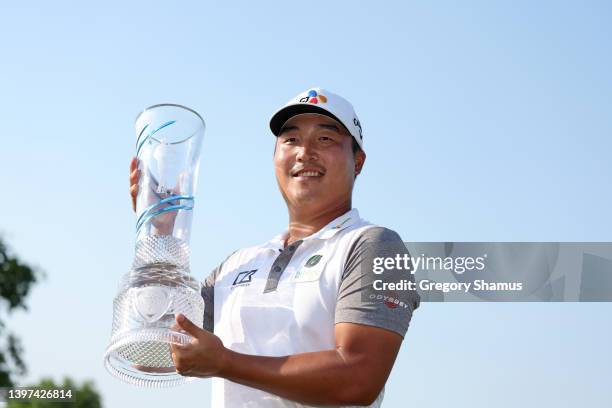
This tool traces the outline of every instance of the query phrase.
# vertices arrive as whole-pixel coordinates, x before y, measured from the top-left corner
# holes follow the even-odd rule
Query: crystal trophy
[[[182,313],[195,324],[202,328],[204,304],[200,291],[200,283],[191,276],[189,264],[190,248],[189,244],[196,183],[199,170],[200,149],[206,124],[198,113],[183,106],[171,104],[159,104],[146,109],[136,118],[136,155],[140,172],[136,214],[136,233],[135,255],[131,271],[122,278],[113,305],[113,319],[111,340],[104,357],[105,367],[113,375],[128,383],[149,387],[160,387],[177,385],[189,380],[176,372],[171,356],[170,343],[187,344],[192,338],[175,327],[175,314]]]

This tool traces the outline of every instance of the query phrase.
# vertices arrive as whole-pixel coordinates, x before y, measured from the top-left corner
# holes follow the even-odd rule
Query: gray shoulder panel
[[[384,283],[399,282],[403,280],[415,280],[409,270],[401,269],[390,269],[380,274],[374,273],[374,259],[379,258],[384,258],[409,255],[407,250],[401,238],[395,231],[381,227],[372,227],[367,229],[357,237],[348,252],[337,297],[335,316],[335,323],[348,322],[368,325],[382,328],[393,331],[404,337],[414,310],[419,306],[420,299],[416,291],[403,290],[399,291],[378,290],[374,289],[374,281],[378,280]]]
[[[212,333],[214,329],[214,285],[222,269],[224,264],[233,255],[238,251],[235,251],[231,254],[209,274],[202,284],[201,293],[205,305],[203,323],[203,328]]]
[[[342,279],[344,279],[358,264],[362,259],[369,244],[381,243],[383,242],[397,245],[397,249],[401,249],[401,247],[405,247],[401,238],[397,232],[387,228],[378,226],[374,226],[365,230],[364,232],[357,237],[348,252]]]

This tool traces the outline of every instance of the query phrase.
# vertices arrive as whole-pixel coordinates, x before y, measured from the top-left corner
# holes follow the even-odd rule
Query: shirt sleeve
[[[235,251],[226,258],[226,259],[211,272],[202,284],[201,295],[204,301],[204,306],[203,329],[212,333],[214,330],[214,286],[224,264],[231,256],[238,251]]]
[[[381,227],[372,227],[364,231],[354,242],[348,252],[338,292],[335,313],[335,323],[348,322],[378,327],[393,331],[404,337],[407,331],[413,312],[420,305],[420,298],[416,290],[410,290],[407,282],[414,282],[414,276],[411,272],[412,268],[408,251],[399,235],[395,232],[389,229]],[[400,260],[399,264],[393,261],[393,268],[387,268],[381,272],[380,258],[384,259],[391,258]],[[391,283],[396,286],[390,291],[388,285],[382,290],[383,285]],[[375,274],[375,263],[378,267]]]
[[[202,285],[201,292],[202,297],[204,301],[204,306],[203,329],[213,333],[214,329],[214,284],[217,276],[221,268],[222,264],[214,269],[204,281]]]

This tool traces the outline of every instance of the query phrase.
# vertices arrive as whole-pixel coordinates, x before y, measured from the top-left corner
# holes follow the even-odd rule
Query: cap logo
[[[300,104],[301,103],[307,103],[318,104],[319,102],[324,103],[328,102],[327,101],[327,97],[321,94],[319,94],[314,90],[310,90],[307,95],[299,99]]]
[[[362,132],[362,128],[360,123],[358,119],[356,118],[354,118],[353,121],[354,125],[359,128],[359,133],[360,139],[363,139]]]

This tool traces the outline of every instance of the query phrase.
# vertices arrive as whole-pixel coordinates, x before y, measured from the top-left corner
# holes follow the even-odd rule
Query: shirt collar
[[[302,239],[302,241],[306,241],[316,239],[326,240],[332,238],[337,233],[355,224],[361,220],[358,209],[354,208],[346,213],[338,217],[332,221],[315,233]],[[279,234],[262,246],[264,248],[279,250],[284,249],[284,243],[288,235],[288,231],[284,231],[283,233]]]

